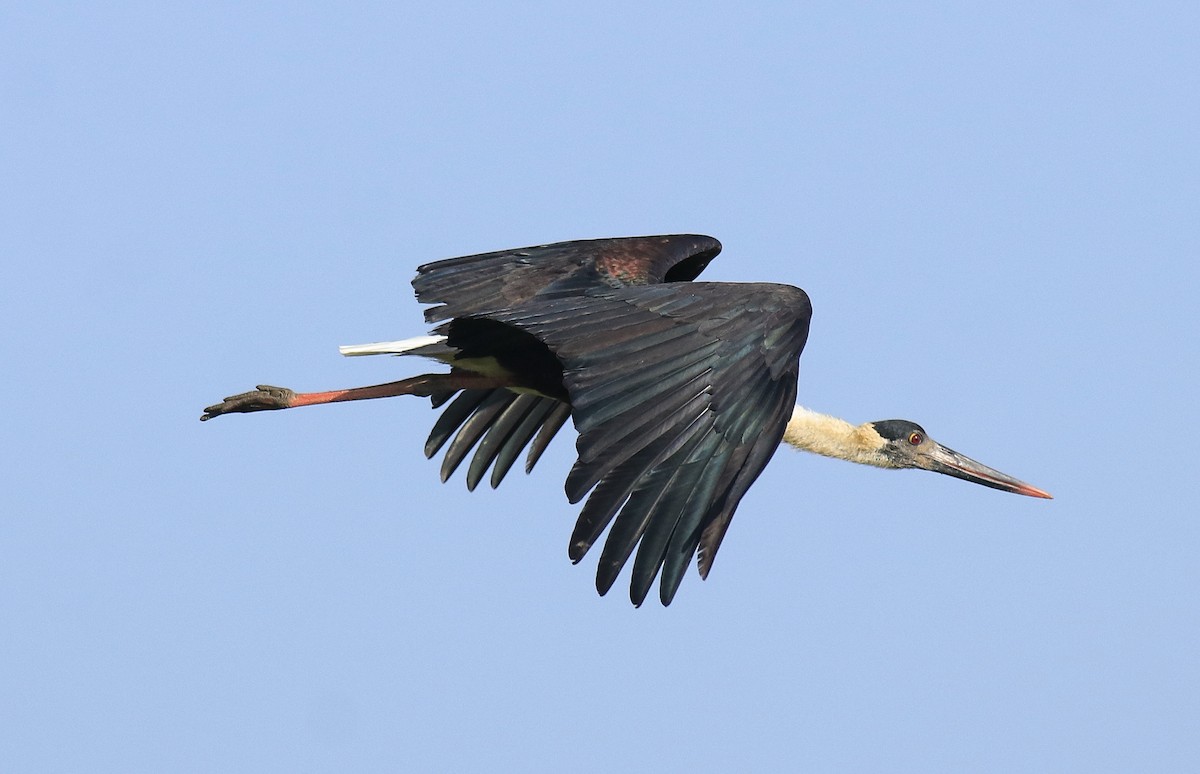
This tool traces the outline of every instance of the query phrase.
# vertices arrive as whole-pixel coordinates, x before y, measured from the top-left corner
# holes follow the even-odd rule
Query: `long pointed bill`
[[[922,457],[923,466],[927,469],[1007,492],[1052,500],[1052,495],[1042,490],[998,471],[939,444],[935,444],[933,450]]]

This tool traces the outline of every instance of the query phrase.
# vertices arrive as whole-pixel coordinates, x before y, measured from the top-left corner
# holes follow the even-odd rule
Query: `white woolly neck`
[[[783,442],[798,449],[825,456],[878,467],[896,467],[882,452],[885,441],[870,424],[854,425],[839,418],[819,413],[797,405],[785,429]]]

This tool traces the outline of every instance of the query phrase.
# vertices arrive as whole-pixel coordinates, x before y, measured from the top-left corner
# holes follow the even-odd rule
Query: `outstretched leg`
[[[287,388],[259,384],[256,390],[228,397],[220,403],[207,407],[200,419],[204,421],[227,413],[247,413],[337,402],[407,395],[427,397],[437,393],[472,388],[491,388],[512,386],[510,382],[502,378],[455,370],[448,374],[428,374],[385,384],[327,392],[297,393]]]

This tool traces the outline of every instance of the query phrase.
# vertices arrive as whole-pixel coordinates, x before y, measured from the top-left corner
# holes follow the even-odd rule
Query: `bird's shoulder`
[[[526,331],[545,344],[567,367],[567,387],[579,389],[593,378],[607,378],[617,372],[643,369],[651,359],[663,366],[680,359],[711,358],[714,380],[723,373],[753,364],[766,367],[774,379],[796,370],[796,362],[807,340],[811,315],[810,299],[801,288],[773,283],[690,282],[618,287],[591,287],[580,293],[555,297],[538,297],[520,305],[480,315]]]

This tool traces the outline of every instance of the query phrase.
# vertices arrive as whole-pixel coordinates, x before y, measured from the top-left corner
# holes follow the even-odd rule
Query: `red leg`
[[[297,393],[289,389],[267,385],[258,385],[256,390],[228,397],[220,403],[207,407],[201,417],[201,422],[227,413],[247,413],[268,410],[277,410],[301,406],[406,395],[429,396],[437,392],[470,388],[490,388],[510,386],[505,380],[464,371],[455,371],[448,374],[428,374],[386,384],[323,392]]]

